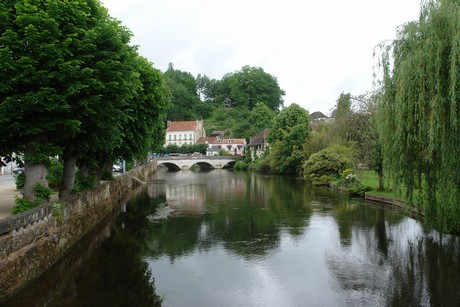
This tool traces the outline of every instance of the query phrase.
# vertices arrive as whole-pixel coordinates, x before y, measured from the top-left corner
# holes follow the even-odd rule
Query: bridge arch
[[[165,165],[168,169],[173,170],[186,170],[191,168],[195,165],[198,165],[202,169],[213,169],[232,168],[236,162],[237,157],[231,156],[214,156],[210,157],[206,156],[192,156],[178,157],[175,156],[171,157],[161,157],[157,158],[157,165]]]
[[[177,164],[169,162],[159,162],[158,165],[163,165],[167,167],[169,171],[170,170],[181,170],[181,166],[180,168]]]

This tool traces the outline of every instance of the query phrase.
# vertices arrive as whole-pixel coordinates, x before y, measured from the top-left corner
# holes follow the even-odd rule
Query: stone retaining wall
[[[0,221],[0,302],[39,276],[58,260],[68,248],[75,244],[81,237],[101,221],[113,208],[128,190],[146,180],[156,169],[156,160],[149,164],[138,168],[115,178],[115,180],[103,182],[100,186],[90,191],[86,191],[74,196],[62,207],[50,204],[46,204],[18,215],[12,216]]]
[[[405,201],[398,199],[394,199],[379,195],[372,195],[366,192],[365,196],[365,200],[374,203],[382,204],[389,207],[403,211],[405,213],[409,213],[411,216],[416,217],[418,216],[418,210],[416,206],[408,206]],[[421,212],[421,216],[424,216],[424,212]]]

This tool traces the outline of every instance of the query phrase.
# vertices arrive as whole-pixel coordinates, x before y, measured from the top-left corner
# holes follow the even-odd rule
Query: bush
[[[357,185],[354,185],[346,188],[346,191],[349,195],[354,196],[359,196],[363,197],[367,191],[371,191],[373,189],[369,186],[365,186],[361,184]]]
[[[51,159],[49,168],[48,169],[48,173],[49,171],[47,178],[49,187],[53,188],[54,189],[58,189],[60,185],[61,180],[63,173],[63,163],[58,159]]]
[[[242,161],[237,161],[239,162],[236,162],[234,166],[234,170],[241,171],[247,171],[249,167],[249,166],[246,162]]]
[[[258,158],[253,163],[249,165],[249,170],[264,173],[268,173],[271,171],[268,159],[262,158]]]
[[[38,206],[39,204],[39,202],[33,202],[25,198],[15,196],[15,204],[12,208],[11,212],[14,216],[14,214],[18,214],[29,210]]]
[[[310,180],[316,185],[322,185],[327,184],[326,179],[339,178],[342,173],[353,166],[353,158],[351,149],[343,146],[332,146],[311,155],[309,159],[304,164],[304,173],[306,178]]]
[[[49,201],[52,191],[50,188],[46,187],[39,183],[38,183],[34,185],[34,187],[35,195],[40,204],[44,202],[45,201]]]
[[[25,173],[19,173],[15,178],[16,189],[20,190],[24,188],[26,177]]]
[[[74,188],[72,191],[73,194],[76,194],[82,191],[88,190],[94,188],[95,186],[95,177],[94,175],[86,176],[81,175],[80,171],[78,171],[76,177]]]

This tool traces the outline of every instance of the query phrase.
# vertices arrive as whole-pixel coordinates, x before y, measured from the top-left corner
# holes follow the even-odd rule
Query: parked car
[[[118,165],[114,164],[113,167],[113,172],[122,172],[123,170],[122,166],[120,165]]]
[[[24,173],[24,167],[15,167],[13,170],[13,174],[18,175]]]

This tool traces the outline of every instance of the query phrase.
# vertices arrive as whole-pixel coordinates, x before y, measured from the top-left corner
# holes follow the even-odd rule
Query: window
[[[174,141],[176,141],[176,135],[174,135]]]
[[[169,141],[171,141],[172,137],[169,133]]]
[[[189,139],[192,140],[192,134],[189,134]]]

